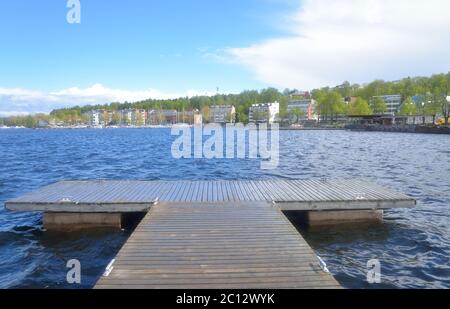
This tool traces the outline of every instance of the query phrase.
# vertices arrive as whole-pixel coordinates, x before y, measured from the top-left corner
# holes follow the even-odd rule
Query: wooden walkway
[[[182,205],[157,205],[152,208],[118,254],[108,275],[101,278],[95,288],[177,288],[202,289],[303,288],[339,288],[340,286],[332,276],[321,269],[318,258],[295,228],[285,217],[279,209],[268,203],[252,203],[252,205],[204,205],[193,207]]]
[[[6,207],[11,210],[20,211],[67,212],[147,212],[156,201],[170,205],[183,203],[184,205],[217,204],[259,202],[277,203],[281,210],[338,210],[383,209],[401,207],[411,207],[415,206],[415,200],[405,195],[362,180],[349,179],[339,180],[312,179],[305,180],[224,181],[64,181],[48,186],[37,191],[6,202]]]
[[[336,288],[340,286],[331,275],[323,271],[315,254],[288,219],[282,214],[282,210],[324,211],[331,210],[374,210],[399,207],[413,207],[417,201],[405,195],[362,180],[349,179],[341,180],[306,180],[208,181],[67,181],[59,182],[5,203],[8,209],[18,211],[40,211],[58,216],[72,216],[76,213],[85,213],[83,218],[90,217],[90,213],[105,213],[110,216],[128,212],[148,212],[119,253],[111,267],[98,282],[95,288],[218,288],[222,289],[253,288]]]

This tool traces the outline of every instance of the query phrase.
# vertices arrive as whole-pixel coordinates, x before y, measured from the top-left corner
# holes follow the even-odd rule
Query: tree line
[[[405,78],[401,80],[388,82],[381,80],[377,80],[365,85],[353,84],[345,82],[341,85],[332,88],[328,87],[313,90],[312,95],[317,101],[316,112],[324,119],[333,119],[338,116],[345,115],[359,115],[382,114],[387,111],[386,103],[378,96],[389,95],[400,95],[402,104],[398,112],[399,115],[417,115],[432,116],[443,115],[448,125],[449,111],[447,97],[450,93],[450,72],[446,74],[437,74],[430,77],[423,77]],[[343,98],[348,98],[353,96],[357,100],[352,100],[349,104],[345,104]]]
[[[347,82],[335,87],[326,87],[312,90],[311,95],[317,102],[315,112],[324,120],[333,120],[340,116],[380,114],[385,113],[387,109],[385,102],[380,98],[372,99],[378,96],[400,94],[403,103],[398,114],[407,115],[428,115],[432,116],[443,115],[447,121],[449,115],[446,98],[450,92],[450,72],[446,74],[437,74],[430,77],[419,77],[407,78],[397,81],[390,81],[376,80],[368,84],[360,85]],[[288,116],[287,107],[289,99],[303,99],[296,89],[286,89],[282,92],[274,88],[268,88],[260,91],[252,90],[246,90],[238,94],[219,94],[212,96],[199,96],[165,100],[150,99],[132,103],[128,102],[122,103],[115,102],[101,105],[89,105],[53,110],[49,115],[20,116],[5,118],[0,120],[5,125],[16,125],[30,127],[36,127],[41,120],[46,121],[50,118],[69,124],[86,123],[86,113],[93,110],[101,110],[118,111],[128,109],[162,110],[172,109],[180,112],[196,109],[205,114],[209,113],[209,108],[213,105],[232,105],[236,107],[236,121],[246,123],[248,119],[249,108],[252,104],[278,101],[280,105],[279,119],[283,119]],[[355,97],[346,105],[345,98]],[[298,116],[301,111],[291,111]]]

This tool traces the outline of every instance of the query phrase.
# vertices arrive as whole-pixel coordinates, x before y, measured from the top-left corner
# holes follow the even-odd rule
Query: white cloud
[[[154,89],[133,91],[131,90],[115,89],[107,88],[100,84],[96,84],[92,86],[84,89],[76,87],[50,93],[50,95],[67,100],[77,100],[88,104],[102,102],[106,103],[111,102],[125,102],[123,101],[133,102],[150,98],[165,99],[179,96],[179,94],[173,93],[164,93]]]
[[[402,77],[447,72],[450,68],[450,0],[305,0],[294,14],[287,16],[283,22],[283,29],[290,29],[285,37],[275,38],[246,47],[227,49],[226,54],[236,63],[244,66],[253,72],[259,80],[276,87],[309,88],[338,84],[346,80],[353,82],[365,82],[380,78],[390,80],[394,80]]]
[[[21,88],[0,88],[0,116],[4,116],[19,115],[37,113],[46,113],[56,108],[91,104],[91,105],[115,102],[134,102],[149,99],[170,99],[182,97],[192,97],[198,95],[213,95],[214,91],[205,91],[189,90],[183,93],[167,93],[155,89],[141,90],[129,90],[108,88],[100,84],[95,84],[85,89],[76,87],[55,91],[47,92],[32,90]]]

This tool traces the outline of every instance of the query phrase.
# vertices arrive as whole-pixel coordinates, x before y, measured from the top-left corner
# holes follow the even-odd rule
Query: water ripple
[[[323,131],[280,131],[280,164],[278,170],[262,171],[258,160],[242,159],[205,160],[197,159],[174,160],[170,153],[171,140],[170,130],[4,130],[0,131],[0,152],[2,156],[0,163],[0,287],[37,287],[60,288],[72,287],[65,282],[66,263],[69,259],[78,258],[82,264],[82,287],[92,287],[128,236],[128,232],[110,233],[95,232],[67,234],[42,232],[42,216],[37,213],[14,213],[5,211],[3,201],[63,179],[139,179],[143,180],[208,179],[272,179],[277,178],[294,179],[350,177],[363,177],[373,182],[405,192],[420,200],[417,208],[410,210],[399,209],[386,211],[384,225],[301,229],[302,234],[327,264],[340,283],[347,288],[450,288],[450,211],[450,148],[450,136],[367,132]],[[366,280],[366,262],[371,259],[379,259],[381,263],[382,281],[381,285],[369,285]]]

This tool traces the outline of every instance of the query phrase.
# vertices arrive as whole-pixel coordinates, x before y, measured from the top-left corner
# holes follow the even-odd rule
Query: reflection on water
[[[360,177],[406,193],[420,200],[417,208],[390,210],[385,213],[385,222],[381,225],[362,225],[338,226],[316,229],[299,228],[306,239],[327,264],[330,270],[344,287],[365,288],[404,287],[450,287],[450,214],[448,210],[450,203],[450,136],[367,132],[325,131],[280,131],[280,167],[271,171],[261,170],[257,160],[206,160],[198,159],[174,160],[170,154],[171,141],[170,130],[108,129],[100,130],[0,130],[0,152],[2,156],[0,163],[0,287],[41,287],[62,288],[92,287],[129,235],[130,231],[70,233],[66,234],[42,232],[42,216],[37,213],[14,213],[4,210],[3,201],[63,179],[139,179],[143,180],[206,179],[268,179],[272,178],[305,179],[313,177]],[[82,266],[82,286],[71,286],[66,283],[66,261],[79,258]],[[382,285],[369,285],[366,281],[366,262],[371,259],[379,259],[381,263]]]

